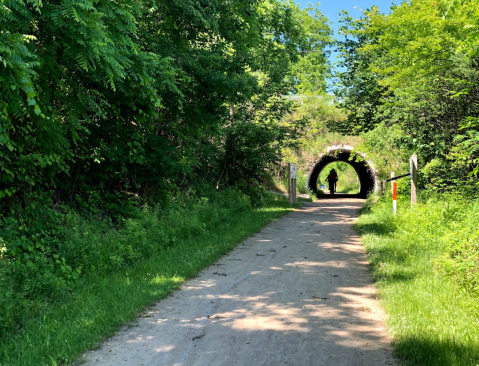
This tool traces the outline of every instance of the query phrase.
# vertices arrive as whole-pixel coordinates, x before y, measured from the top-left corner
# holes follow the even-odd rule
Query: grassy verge
[[[270,222],[292,210],[284,197],[270,197],[265,202],[263,207],[258,209],[245,209],[240,212],[228,211],[228,215],[222,217],[221,222],[215,220],[210,224],[201,225],[201,229],[190,235],[178,239],[175,243],[155,253],[148,258],[139,260],[123,269],[109,274],[105,273],[98,276],[89,276],[88,280],[81,281],[66,295],[60,296],[25,319],[21,330],[0,340],[0,366],[20,366],[61,365],[73,362],[83,353],[114,333],[119,327],[141,314],[145,307],[165,297],[186,280],[194,276],[197,272],[211,264],[235,247],[238,243]],[[204,219],[194,223],[195,227],[209,220]],[[101,241],[101,237],[96,238]]]
[[[411,208],[406,200],[399,202],[398,216],[393,217],[390,200],[366,206],[356,225],[366,247],[371,265],[371,271],[379,288],[381,301],[388,315],[388,329],[393,336],[396,353],[402,360],[404,365],[431,366],[479,365],[479,295],[477,291],[477,273],[479,262],[477,239],[474,245],[468,245],[472,238],[477,238],[477,221],[479,214],[478,202],[469,202],[459,197],[442,197]]]

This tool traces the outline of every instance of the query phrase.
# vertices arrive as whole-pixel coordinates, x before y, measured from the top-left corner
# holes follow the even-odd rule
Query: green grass
[[[123,325],[142,313],[147,306],[162,299],[179,287],[181,283],[194,276],[197,272],[213,263],[251,234],[258,231],[268,223],[292,210],[284,197],[269,197],[261,209],[246,210],[239,213],[231,211],[229,216],[219,224],[207,226],[196,234],[177,241],[174,246],[170,246],[146,259],[141,260],[124,269],[108,275],[92,276],[78,284],[68,295],[62,296],[29,316],[23,323],[23,328],[15,334],[0,340],[0,366],[21,366],[62,365],[74,362],[86,351],[93,348],[102,340],[112,335]]]
[[[410,203],[405,199],[398,202],[398,216],[392,217],[392,205],[389,199],[385,199],[376,204],[366,206],[356,225],[356,229],[362,236],[371,264],[371,272],[379,289],[381,302],[388,315],[388,329],[392,336],[396,354],[401,358],[403,365],[440,366],[479,365],[479,296],[472,285],[474,268],[461,274],[458,267],[451,272],[443,258],[451,258],[451,242],[458,244],[460,236],[457,232],[477,231],[477,218],[479,212],[477,203],[466,201],[457,197],[441,197],[437,200],[419,205],[413,209],[409,209]],[[463,257],[474,253],[462,252]],[[457,260],[458,254],[454,251]]]

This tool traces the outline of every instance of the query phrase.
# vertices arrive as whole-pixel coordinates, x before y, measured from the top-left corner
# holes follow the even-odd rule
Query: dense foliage
[[[2,151],[0,196],[25,199],[25,195],[53,189],[57,201],[76,202],[98,192],[112,203],[129,192],[146,198],[173,183],[181,185],[201,178],[214,183],[223,172],[223,164],[239,172],[242,179],[249,180],[260,172],[266,164],[278,160],[280,149],[274,147],[257,153],[250,149],[248,166],[234,166],[232,143],[244,148],[234,136],[248,128],[247,138],[255,142],[256,136],[267,146],[294,143],[295,131],[302,128],[302,122],[289,127],[290,133],[270,134],[270,130],[277,127],[278,119],[294,106],[282,97],[307,82],[308,78],[298,78],[299,68],[312,52],[315,56],[314,65],[325,70],[326,60],[321,50],[329,40],[330,31],[322,14],[302,10],[288,1],[273,0],[209,1],[70,1],[55,3],[13,1],[3,2],[0,15],[0,88],[1,92],[0,127]],[[0,201],[4,211],[11,204],[11,200]],[[319,70],[313,77],[324,81],[324,73]]]
[[[458,189],[472,195],[477,195],[478,169],[478,123],[479,111],[477,103],[479,88],[479,54],[477,50],[477,23],[479,7],[476,1],[453,1],[411,0],[392,7],[388,15],[383,14],[375,7],[364,11],[360,19],[355,19],[344,13],[342,30],[346,37],[339,47],[344,59],[343,64],[348,69],[338,75],[338,92],[342,96],[341,105],[350,112],[346,122],[339,125],[339,129],[351,133],[361,133],[373,130],[379,126],[396,127],[390,130],[395,136],[400,129],[401,138],[394,138],[396,147],[404,151],[417,152],[420,159],[423,187],[439,191]],[[386,140],[382,133],[377,135],[380,139]]]

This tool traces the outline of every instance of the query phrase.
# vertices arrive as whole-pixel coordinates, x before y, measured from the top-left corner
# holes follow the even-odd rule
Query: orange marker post
[[[397,182],[393,182],[393,211],[394,215],[396,215],[397,209]]]

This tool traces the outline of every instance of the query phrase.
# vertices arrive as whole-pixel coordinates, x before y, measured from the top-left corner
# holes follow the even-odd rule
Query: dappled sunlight
[[[296,261],[298,262],[286,263],[285,266],[290,266],[305,269],[311,269],[311,267],[325,267],[336,268],[347,267],[349,263],[345,262],[331,261],[322,262],[302,261]]]
[[[333,208],[327,204],[309,203],[288,217],[297,218],[285,226],[284,221],[271,224],[261,232],[250,238],[215,265],[203,271],[200,277],[189,281],[173,296],[160,304],[141,321],[155,335],[148,341],[155,345],[154,362],[175,365],[212,365],[235,364],[239,359],[242,365],[340,365],[379,364],[376,360],[383,360],[389,343],[382,327],[384,316],[375,299],[375,291],[368,274],[367,259],[359,239],[351,228],[350,222],[362,201],[357,200],[343,208],[335,203]],[[388,355],[388,365],[395,365],[394,360]],[[355,363],[358,359],[373,360],[363,363]],[[139,344],[147,343],[144,335]]]
[[[339,225],[344,225],[344,222],[340,221],[326,221],[319,224],[322,226]]]
[[[285,266],[289,266],[298,267],[306,269],[310,269],[312,267],[323,267],[324,265],[325,264],[321,262],[303,261],[299,261],[297,262],[289,263],[285,263]]]
[[[307,319],[300,320],[296,319],[294,323],[288,323],[281,320],[273,317],[261,316],[253,316],[243,319],[238,319],[232,322],[230,326],[234,329],[246,331],[271,330],[283,332],[287,331],[306,332],[310,329],[302,327],[299,323],[307,323]]]
[[[268,297],[263,295],[253,296],[248,296],[246,297],[238,295],[223,295],[222,294],[221,299],[228,300],[242,301],[249,302],[259,302],[260,300],[264,300],[268,298]],[[218,297],[212,294],[209,294],[205,296],[205,298],[210,299],[215,299]]]
[[[172,351],[177,347],[173,345],[169,345],[171,346],[166,346],[158,347],[154,348],[155,352],[161,353],[164,352],[170,352]]]
[[[308,325],[308,319],[300,316],[302,309],[280,306],[276,304],[259,303],[255,303],[250,307],[237,309],[233,312],[228,312],[216,314],[213,319],[219,318],[222,326],[229,327],[236,330],[245,331],[263,331],[267,330],[284,331],[309,332],[309,328],[304,325]]]
[[[178,284],[182,283],[186,280],[184,278],[179,276],[175,276],[171,278],[167,278],[163,276],[155,275],[150,281],[151,283],[156,284],[161,284],[170,282]]]
[[[212,287],[213,287],[216,285],[216,281],[211,279],[204,281],[198,281],[198,283],[194,286],[187,284],[189,290],[201,290],[205,288]]]

